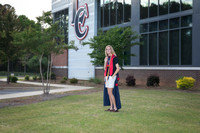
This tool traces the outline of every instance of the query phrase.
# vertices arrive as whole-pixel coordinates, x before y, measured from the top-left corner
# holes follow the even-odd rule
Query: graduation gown
[[[113,90],[113,94],[115,98],[116,104],[117,109],[120,109],[121,108],[121,104],[119,91],[118,82],[120,78],[119,79],[119,74],[115,75],[117,76],[115,82]],[[105,80],[104,83],[104,93],[103,97],[104,101],[103,99],[104,106],[110,106],[110,102],[107,88],[105,86]],[[112,56],[111,62],[112,60],[113,62],[113,58],[116,56]],[[113,66],[113,64],[110,65]],[[112,74],[111,72],[110,76]],[[105,72],[104,75],[105,77]],[[111,63],[113,63],[112,61]],[[112,70],[112,67],[111,68]]]

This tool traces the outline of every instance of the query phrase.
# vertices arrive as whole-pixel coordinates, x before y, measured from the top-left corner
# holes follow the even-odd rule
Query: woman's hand
[[[108,59],[108,57],[105,57],[104,62],[106,63]]]

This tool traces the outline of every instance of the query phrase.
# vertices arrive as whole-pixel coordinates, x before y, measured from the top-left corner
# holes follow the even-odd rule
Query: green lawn
[[[200,93],[193,93],[163,90],[144,90],[140,89],[126,90],[120,89],[122,108],[119,112],[107,112],[103,111],[109,107],[103,107],[103,91],[85,95],[79,95],[67,96],[59,99],[22,106],[5,108],[0,109],[0,133],[6,133],[10,132],[17,133],[62,133],[69,132],[93,133],[100,133],[104,132],[107,133],[111,132],[120,133],[124,133],[128,132],[133,133],[200,133]]]

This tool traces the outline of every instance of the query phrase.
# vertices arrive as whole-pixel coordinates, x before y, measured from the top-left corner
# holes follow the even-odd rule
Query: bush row
[[[196,80],[194,78],[190,77],[183,77],[179,78],[177,81],[176,79],[176,84],[178,89],[189,89],[193,87]],[[154,75],[150,75],[147,79],[146,84],[148,86],[159,86],[160,81],[159,76]],[[135,80],[134,76],[132,76],[128,75],[126,79],[126,82],[127,86],[135,86],[136,84],[136,78]]]

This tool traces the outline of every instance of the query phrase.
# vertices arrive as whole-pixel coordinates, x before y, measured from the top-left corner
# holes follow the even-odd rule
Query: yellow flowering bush
[[[194,86],[194,84],[196,80],[194,78],[190,77],[183,77],[181,78],[177,80],[176,79],[176,84],[178,89],[188,89]]]

